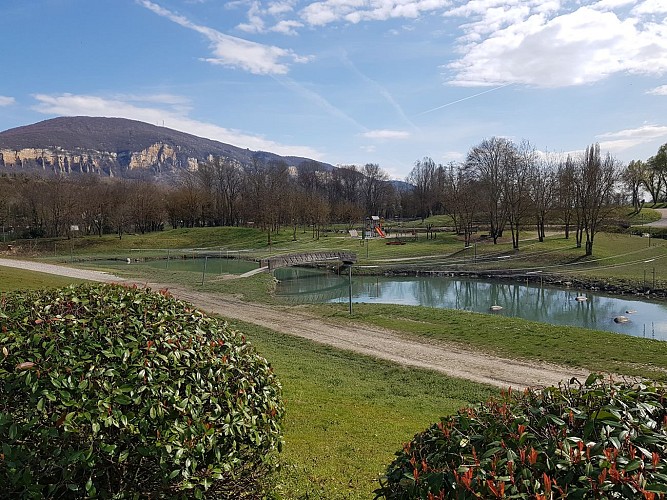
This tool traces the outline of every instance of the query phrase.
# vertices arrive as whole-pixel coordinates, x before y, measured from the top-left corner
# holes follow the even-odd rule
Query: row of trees
[[[602,154],[598,145],[591,145],[579,156],[538,153],[526,140],[516,143],[506,138],[492,137],[472,147],[462,163],[436,164],[430,157],[416,162],[405,183],[392,182],[378,164],[350,165],[328,170],[315,161],[295,169],[282,162],[259,163],[243,166],[221,157],[204,164],[195,172],[183,172],[176,186],[167,186],[153,182],[105,179],[92,175],[48,178],[6,175],[0,178],[0,192],[10,194],[0,198],[0,224],[5,228],[11,226],[32,236],[70,236],[73,226],[88,234],[143,232],[161,229],[166,222],[173,227],[252,225],[271,232],[286,226],[292,227],[296,236],[297,226],[312,227],[313,237],[318,238],[323,226],[332,222],[354,226],[368,216],[425,218],[431,215],[449,214],[468,245],[477,226],[487,227],[495,244],[509,228],[514,247],[519,249],[520,231],[528,224],[535,224],[540,240],[544,240],[546,224],[564,225],[566,237],[573,231],[578,246],[585,246],[586,254],[592,253],[594,239],[611,208],[630,200],[639,210],[643,188],[650,191],[655,201],[667,194],[667,166],[661,171],[657,166],[667,161],[667,144],[647,162],[631,162],[625,169],[609,154]]]
[[[288,167],[284,162],[258,163],[244,167],[218,157],[195,172],[183,172],[176,187],[147,181],[107,179],[92,175],[45,177],[6,175],[0,177],[0,192],[9,194],[0,198],[0,222],[4,233],[9,226],[26,236],[70,236],[74,227],[86,234],[116,233],[120,236],[127,231],[144,232],[161,229],[167,222],[173,227],[236,225],[246,224],[267,229],[269,233],[287,225],[296,228],[300,225],[313,227],[314,236],[318,237],[322,227],[332,221],[354,225],[368,214],[377,214],[386,217],[400,216],[400,196],[384,171],[377,164],[368,164],[362,167],[348,166],[325,172],[318,163],[304,165],[297,171]]]
[[[463,234],[467,245],[476,226],[481,223],[488,226],[490,236],[496,244],[509,225],[514,249],[518,249],[521,228],[530,223],[535,223],[540,241],[544,240],[547,221],[564,224],[566,238],[574,228],[577,246],[581,247],[585,236],[586,256],[592,253],[594,237],[612,208],[623,202],[624,194],[616,189],[620,164],[609,154],[602,155],[598,144],[589,146],[583,155],[576,157],[551,154],[539,154],[526,140],[517,144],[506,138],[495,137],[483,141],[470,150],[465,161],[461,164],[437,165],[429,158],[417,162],[407,179],[414,187],[413,194],[421,217],[440,212],[448,213],[454,221],[457,231]]]
[[[622,174],[622,179],[630,192],[633,206],[639,211],[643,202],[642,192],[645,190],[650,194],[653,203],[655,203],[667,201],[667,144],[663,144],[659,149],[656,155],[652,156],[647,161],[637,160],[632,160]]]

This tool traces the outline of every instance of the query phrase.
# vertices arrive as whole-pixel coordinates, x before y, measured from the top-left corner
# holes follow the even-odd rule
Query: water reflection
[[[490,313],[490,306],[496,304],[502,306],[502,310],[492,314],[525,318],[546,323],[578,326],[658,339],[667,341],[667,305],[596,294],[585,292],[586,300],[576,300],[577,291],[560,289],[515,283],[495,282],[438,277],[366,277],[352,276],[352,298],[354,302],[373,303],[386,303],[456,309]],[[348,277],[319,272],[312,270],[282,269],[275,272],[280,281],[277,292],[288,300],[301,303],[349,301]],[[626,323],[615,323],[614,318],[624,316],[630,320]]]

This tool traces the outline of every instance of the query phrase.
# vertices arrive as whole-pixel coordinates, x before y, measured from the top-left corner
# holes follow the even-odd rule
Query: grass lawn
[[[375,359],[338,350],[295,337],[278,333],[250,324],[231,321],[232,326],[246,333],[247,337],[272,364],[283,386],[287,410],[284,430],[286,445],[281,456],[282,465],[276,489],[283,498],[294,499],[316,498],[321,499],[372,499],[372,490],[377,487],[377,478],[392,460],[395,452],[416,433],[422,431],[441,416],[453,413],[458,409],[471,403],[480,402],[497,393],[496,389],[462,380],[448,378],[432,372],[405,368]]]
[[[72,278],[62,277],[48,274],[0,266],[0,292],[22,289],[37,289],[51,287],[60,287],[75,283],[82,283],[85,281]]]
[[[356,321],[394,330],[406,335],[458,343],[472,349],[513,359],[523,358],[584,368],[594,371],[612,372],[634,376],[639,375],[667,381],[667,342],[577,327],[551,325],[517,318],[503,317],[465,311],[409,306],[374,304],[355,304],[352,317],[341,305],[313,305],[307,307],[319,315],[343,322]]]

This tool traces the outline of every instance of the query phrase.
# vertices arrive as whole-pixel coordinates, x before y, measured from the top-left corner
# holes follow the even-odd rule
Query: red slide
[[[376,225],[375,230],[378,234],[380,237],[385,238],[386,236],[385,234],[379,226],[377,226]]]

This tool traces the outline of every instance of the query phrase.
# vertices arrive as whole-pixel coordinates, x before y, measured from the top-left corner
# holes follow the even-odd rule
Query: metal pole
[[[203,268],[202,279],[202,286],[204,285],[204,281],[206,272],[208,256],[205,256],[205,260]]]
[[[653,290],[655,290],[656,286],[656,278],[655,267],[653,267]]]
[[[349,271],[349,314],[351,315],[353,311],[352,310],[352,267],[350,264]]]
[[[646,269],[644,269],[644,282],[643,280],[644,285],[643,287],[645,292],[646,288]]]

